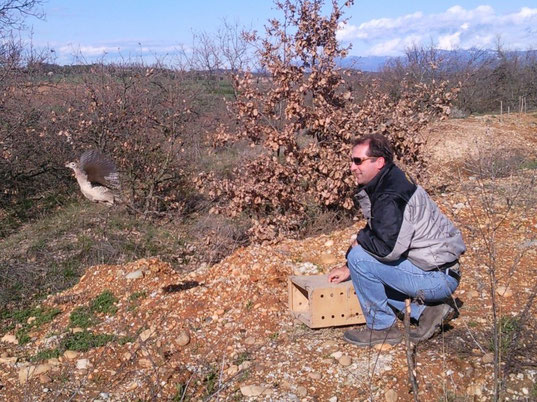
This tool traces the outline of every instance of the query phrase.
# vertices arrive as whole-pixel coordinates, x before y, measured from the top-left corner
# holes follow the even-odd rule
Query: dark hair
[[[364,144],[368,145],[367,156],[374,157],[384,157],[386,164],[393,162],[393,149],[389,140],[384,136],[377,133],[364,135],[358,138],[353,142],[353,148],[359,145],[363,145]]]

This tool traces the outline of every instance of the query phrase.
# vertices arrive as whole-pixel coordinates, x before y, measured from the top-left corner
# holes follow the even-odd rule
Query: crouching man
[[[460,232],[446,216],[442,214],[423,188],[409,181],[405,175],[393,162],[393,150],[388,140],[380,134],[370,134],[357,139],[353,145],[351,171],[358,185],[356,197],[367,222],[366,226],[358,232],[356,240],[348,251],[346,264],[332,269],[328,277],[330,282],[340,283],[351,278],[366,320],[366,327],[345,331],[344,340],[359,346],[369,346],[380,343],[398,344],[404,336],[396,325],[396,312],[404,311],[405,299],[412,298],[411,316],[418,324],[416,330],[411,331],[410,338],[413,342],[425,341],[439,331],[443,322],[454,310],[445,302],[457,288],[460,278],[458,258],[466,249]]]

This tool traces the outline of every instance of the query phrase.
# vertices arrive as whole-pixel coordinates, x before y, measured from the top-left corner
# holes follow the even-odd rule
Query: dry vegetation
[[[403,348],[383,353],[345,349],[338,330],[310,331],[289,320],[285,310],[285,276],[309,262],[324,270],[341,259],[348,237],[353,230],[352,181],[347,173],[350,142],[357,133],[382,132],[393,140],[399,162],[431,192],[444,211],[462,228],[469,248],[459,297],[464,301],[461,317],[442,339],[417,349],[420,396],[456,400],[503,398],[514,390],[522,397],[537,398],[534,287],[533,281],[537,223],[535,186],[537,116],[531,114],[537,103],[535,51],[521,55],[498,49],[495,55],[477,51],[472,57],[455,53],[445,56],[432,49],[409,49],[406,59],[394,60],[379,74],[338,70],[336,60],[346,54],[334,37],[346,6],[333,3],[332,13],[323,17],[321,1],[275,2],[285,18],[268,22],[266,36],[243,35],[229,23],[215,36],[197,32],[191,68],[133,64],[59,67],[22,47],[21,43],[10,39],[0,47],[0,333],[16,335],[18,346],[0,342],[0,363],[6,370],[0,380],[0,396],[8,399],[98,397],[100,392],[110,392],[101,379],[109,374],[118,400],[141,398],[197,399],[241,398],[240,386],[259,383],[277,400],[306,395],[311,398],[382,397],[389,388],[405,399],[408,395]],[[127,207],[108,208],[83,200],[64,163],[95,147],[112,156],[120,169]],[[37,375],[23,386],[16,376],[42,359],[54,366],[40,385]],[[93,369],[78,371],[62,353],[81,347]],[[354,374],[329,360],[330,353],[341,349],[352,356]],[[240,70],[253,64],[246,50],[256,44],[262,74]],[[368,366],[372,355],[391,376],[358,369]],[[144,280],[125,281],[124,274],[143,266]],[[119,306],[109,318],[95,305],[105,301]],[[175,344],[184,329],[193,340],[186,348]],[[85,317],[82,340],[70,332]],[[525,104],[530,113],[506,114]],[[443,119],[484,112],[490,114],[460,119]],[[340,380],[335,387],[330,376],[338,374]],[[31,307],[46,297],[43,307]],[[42,388],[53,390],[46,398]],[[289,238],[308,238],[303,243]]]

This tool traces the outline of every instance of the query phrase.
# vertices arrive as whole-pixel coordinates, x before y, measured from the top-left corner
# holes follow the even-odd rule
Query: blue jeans
[[[439,271],[425,271],[419,268],[406,259],[385,263],[379,261],[369,254],[360,246],[355,246],[347,256],[347,265],[350,270],[351,278],[363,312],[365,316],[367,327],[378,330],[387,328],[395,323],[396,317],[393,310],[404,311],[406,298],[419,298],[426,303],[442,301],[453,293],[458,285],[457,280]],[[418,320],[426,306],[413,301],[411,305],[411,318]]]

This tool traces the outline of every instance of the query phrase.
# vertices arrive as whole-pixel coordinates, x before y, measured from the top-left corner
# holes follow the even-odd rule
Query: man
[[[347,253],[347,263],[331,270],[328,281],[338,283],[351,278],[366,320],[366,327],[345,331],[344,340],[359,346],[369,346],[379,343],[398,344],[402,339],[402,333],[396,326],[396,311],[404,311],[405,299],[412,298],[411,317],[418,322],[418,328],[409,335],[413,343],[428,339],[440,329],[443,322],[453,310],[448,304],[443,303],[457,288],[460,278],[458,258],[466,249],[460,233],[446,216],[442,214],[423,188],[409,181],[404,174],[393,162],[393,152],[389,141],[379,133],[360,137],[352,146],[351,169],[358,185],[357,199],[367,222],[366,226],[358,232],[356,239]]]

